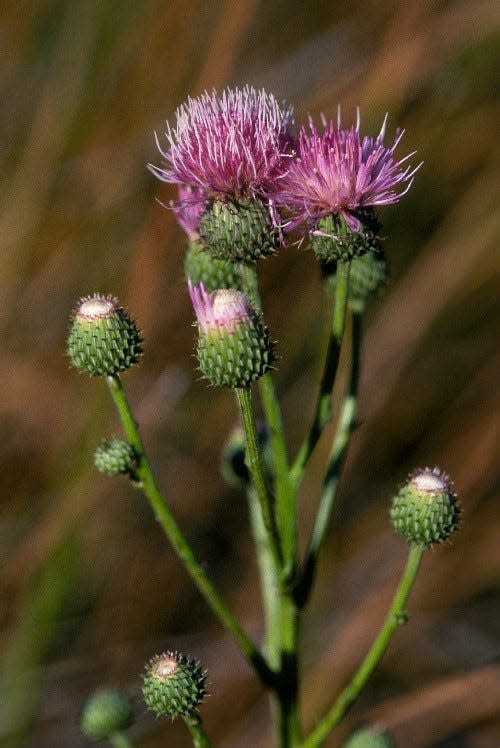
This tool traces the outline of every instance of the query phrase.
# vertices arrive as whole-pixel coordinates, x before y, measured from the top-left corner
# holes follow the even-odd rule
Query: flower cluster
[[[369,250],[380,251],[379,226],[373,208],[395,203],[409,190],[418,167],[413,168],[407,163],[413,153],[398,159],[394,153],[404,133],[398,131],[392,145],[385,145],[387,115],[377,137],[361,136],[359,112],[356,124],[347,129],[343,128],[339,116],[335,121],[323,119],[321,132],[311,118],[295,139],[291,134],[292,116],[291,109],[278,103],[273,95],[247,87],[240,89],[226,89],[220,96],[214,91],[188,101],[176,111],[176,126],[167,125],[167,149],[159,147],[165,162],[161,167],[149,166],[160,180],[179,185],[179,198],[171,204],[179,221],[191,240],[200,238],[216,256],[238,261],[253,261],[273,251],[282,240],[282,229],[299,230],[317,241],[319,259],[323,261],[348,260]],[[325,251],[323,239],[333,240],[334,249]]]

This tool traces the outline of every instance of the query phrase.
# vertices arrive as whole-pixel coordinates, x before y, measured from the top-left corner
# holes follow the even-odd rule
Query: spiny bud
[[[217,289],[228,288],[242,290],[242,280],[238,264],[226,259],[217,258],[210,252],[203,248],[199,242],[191,241],[185,259],[185,278],[195,286],[203,283],[207,291],[213,291]]]
[[[93,296],[85,297],[80,300],[73,314],[67,345],[68,356],[77,370],[92,376],[110,376],[126,370],[137,362],[142,352],[141,344],[142,339],[135,323],[111,295],[105,296],[94,294]]]
[[[382,729],[375,726],[374,727],[364,728],[358,730],[350,736],[348,740],[344,743],[343,748],[394,748],[394,743],[390,735]]]
[[[236,488],[247,488],[251,483],[251,477],[245,460],[246,454],[246,444],[244,432],[241,426],[237,425],[233,430],[228,437],[223,447],[221,458],[221,472],[228,484]],[[268,429],[264,423],[257,423],[257,429],[258,445],[262,459],[264,471],[271,477],[273,468],[272,452]]]
[[[189,718],[195,715],[200,704],[207,692],[205,687],[207,675],[198,661],[175,652],[167,652],[153,657],[147,666],[142,688],[144,699],[149,709],[153,711],[159,716],[181,717]]]
[[[269,337],[268,332],[261,319],[242,292],[232,289],[221,289],[208,293],[202,283],[198,286],[189,285],[190,294],[198,321],[199,333],[197,352],[201,372],[213,385],[240,388],[247,387],[271,368],[274,357],[274,349]]]
[[[356,311],[363,311],[368,296],[375,293],[387,281],[387,264],[383,252],[368,251],[364,254],[355,258],[350,262],[348,302],[349,306]],[[335,294],[337,283],[337,263],[322,263],[322,271],[327,289],[330,293]]]
[[[103,441],[96,449],[94,455],[94,463],[97,469],[103,474],[109,476],[115,476],[121,474],[132,474],[134,468],[135,452],[132,446],[125,440],[121,438],[114,437]]]
[[[130,700],[118,689],[111,688],[97,690],[86,702],[81,713],[80,722],[81,729],[85,736],[92,740],[105,740],[115,733],[124,730],[132,724],[134,716]]]
[[[357,211],[356,217],[359,221],[358,230],[352,229],[341,214],[330,213],[320,220],[316,231],[311,235],[311,245],[319,261],[325,263],[336,261],[347,262],[369,251],[380,252],[382,248],[382,242],[380,236],[380,224],[373,209],[368,208]]]
[[[253,262],[260,258],[274,253],[279,243],[279,233],[273,224],[269,208],[258,200],[242,199],[238,201],[224,201],[217,200],[209,204],[201,217],[199,229],[200,237],[205,247],[216,256],[234,261]]]
[[[453,486],[448,476],[437,468],[418,469],[411,473],[408,480],[402,487],[393,500],[391,511],[391,518],[394,529],[410,543],[418,545],[428,546],[445,541],[456,529],[459,523],[460,512]]]

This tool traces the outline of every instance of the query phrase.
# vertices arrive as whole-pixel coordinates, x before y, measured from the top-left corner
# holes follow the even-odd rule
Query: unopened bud
[[[213,385],[235,388],[245,388],[271,368],[274,357],[274,348],[269,338],[268,332],[260,317],[242,292],[232,289],[221,289],[208,293],[203,284],[196,286],[188,285],[198,323],[199,333],[197,352],[201,372]]]
[[[376,726],[371,727],[362,728],[353,733],[343,745],[343,748],[394,748],[394,743],[390,735],[384,730]]]
[[[160,716],[180,717],[189,718],[195,715],[201,702],[207,693],[205,686],[207,674],[198,661],[175,652],[167,652],[152,658],[146,668],[142,687],[144,699],[149,709],[153,711]]]
[[[132,724],[134,716],[130,700],[119,689],[109,688],[99,690],[87,699],[82,711],[80,719],[80,724],[83,734],[90,739],[97,741],[107,739],[116,732],[124,730]]]
[[[416,470],[410,474],[408,481],[404,484],[393,500],[391,511],[391,518],[394,529],[412,544],[427,546],[443,542],[458,528],[460,513],[456,495],[449,477],[438,469],[425,468]]]
[[[114,437],[103,441],[96,449],[94,455],[94,463],[97,469],[103,474],[109,476],[115,476],[121,474],[132,474],[135,460],[135,452],[132,446],[125,440],[121,438]]]
[[[68,338],[67,349],[70,360],[78,371],[94,376],[110,376],[125,371],[137,362],[142,352],[141,344],[142,340],[140,333],[135,323],[113,297],[95,294],[80,300],[73,314],[71,326]]]

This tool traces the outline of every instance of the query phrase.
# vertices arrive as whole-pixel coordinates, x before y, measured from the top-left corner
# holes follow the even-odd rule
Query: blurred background
[[[267,699],[237,650],[213,618],[170,549],[141,494],[124,480],[102,478],[92,465],[93,449],[102,438],[121,431],[104,383],[75,374],[64,354],[69,313],[80,296],[97,291],[118,295],[145,333],[143,363],[123,376],[151,458],[170,505],[208,571],[253,637],[263,632],[244,498],[225,485],[217,470],[221,446],[237,419],[232,394],[207,388],[194,372],[192,314],[183,278],[184,236],[164,204],[175,194],[146,171],[147,162],[160,163],[153,138],[186,97],[213,88],[251,83],[293,103],[299,124],[309,113],[334,115],[340,103],[346,125],[361,107],[363,132],[375,135],[387,110],[390,139],[398,126],[406,128],[399,155],[415,150],[424,163],[408,196],[381,214],[392,275],[387,290],[371,304],[366,315],[360,413],[314,595],[304,620],[303,719],[307,728],[340,690],[378,629],[408,552],[387,521],[390,497],[412,467],[439,465],[453,477],[463,506],[463,527],[450,544],[428,552],[410,603],[411,624],[399,630],[368,689],[326,745],[337,746],[356,725],[376,721],[386,725],[402,748],[493,748],[500,745],[500,521],[498,498],[499,263],[498,102],[494,96],[500,60],[498,7],[486,0],[339,1],[107,0],[6,0],[1,6],[0,341],[2,503],[0,526],[0,745],[5,746],[86,746],[78,731],[78,715],[87,694],[100,685],[121,685],[136,703],[135,743],[143,747],[191,745],[183,728],[147,715],[140,697],[140,674],[147,659],[168,647],[199,657],[210,672],[210,697],[202,710],[207,730],[221,748],[269,747]],[[314,400],[328,312],[314,255],[293,246],[261,264],[264,310],[280,354],[277,382],[292,453],[298,447]],[[301,540],[307,540],[332,429],[320,442],[301,496]]]

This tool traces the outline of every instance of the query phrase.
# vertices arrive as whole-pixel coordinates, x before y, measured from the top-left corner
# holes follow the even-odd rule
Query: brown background
[[[146,162],[159,162],[153,137],[187,95],[228,84],[263,86],[293,103],[299,123],[308,113],[334,115],[340,102],[347,123],[361,106],[363,130],[375,135],[387,110],[391,137],[398,125],[407,129],[399,153],[416,149],[424,164],[408,197],[382,214],[392,272],[389,287],[367,312],[359,428],[354,437],[336,511],[336,525],[322,559],[317,587],[304,622],[304,721],[309,727],[355,666],[382,618],[407,552],[388,524],[389,497],[411,467],[437,464],[453,475],[464,509],[463,527],[452,543],[428,553],[410,604],[411,625],[399,630],[373,681],[342,727],[326,743],[335,747],[351,727],[375,718],[390,726],[401,748],[500,746],[500,520],[498,490],[498,153],[493,92],[499,61],[498,24],[494,4],[478,0],[365,2],[117,0],[38,1],[1,4],[0,355],[2,501],[0,527],[0,744],[8,746],[84,746],[76,721],[86,694],[100,684],[121,684],[137,703],[136,742],[142,746],[189,746],[184,729],[146,715],[138,690],[144,662],[155,652],[174,647],[198,656],[210,671],[210,696],[203,711],[208,731],[222,748],[269,746],[267,701],[235,648],[214,621],[164,539],[142,497],[123,480],[103,479],[92,466],[92,452],[101,438],[120,430],[104,384],[71,372],[64,351],[68,315],[78,297],[97,290],[117,294],[145,331],[145,355],[140,367],[123,376],[151,456],[171,506],[209,572],[252,634],[259,637],[261,621],[243,497],[225,486],[216,469],[220,447],[237,418],[231,394],[207,389],[194,373],[192,315],[183,279],[184,236],[163,203],[174,195],[146,170]],[[299,444],[314,396],[326,314],[317,267],[311,253],[292,247],[262,264],[265,316],[279,347],[278,385],[292,450]],[[329,436],[324,437],[301,496],[301,538],[308,537]]]

